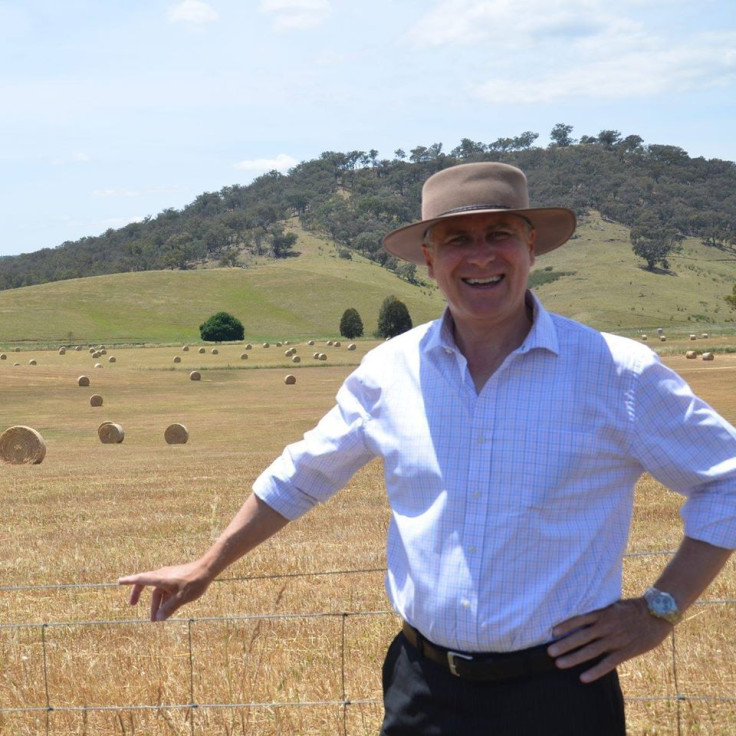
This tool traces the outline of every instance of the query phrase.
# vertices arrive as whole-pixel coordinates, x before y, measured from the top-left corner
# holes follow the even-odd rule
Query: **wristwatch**
[[[644,598],[647,604],[650,614],[654,616],[665,620],[674,625],[682,619],[683,615],[672,595],[651,586],[644,594]]]

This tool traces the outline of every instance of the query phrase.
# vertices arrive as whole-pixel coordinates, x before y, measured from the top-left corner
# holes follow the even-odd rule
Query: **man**
[[[339,390],[336,405],[302,441],[292,445],[257,480],[251,495],[221,537],[199,561],[120,579],[133,587],[130,603],[136,603],[144,587],[152,586],[151,619],[163,620],[184,604],[199,597],[226,566],[342,487],[357,469],[374,457],[382,457],[392,515],[387,544],[387,593],[404,623],[384,662],[384,736],[499,734],[581,736],[625,733],[623,701],[615,669],[618,664],[658,645],[721,569],[736,544],[736,431],[700,399],[646,347],[548,313],[526,287],[535,257],[562,245],[575,232],[575,216],[565,208],[530,208],[525,175],[516,168],[495,162],[450,167],[427,179],[422,193],[422,220],[387,235],[383,245],[397,257],[426,265],[448,301],[444,317],[391,340],[368,354]],[[646,470],[686,498],[683,513],[685,536],[673,560],[643,597],[621,600],[621,573],[637,478]]]

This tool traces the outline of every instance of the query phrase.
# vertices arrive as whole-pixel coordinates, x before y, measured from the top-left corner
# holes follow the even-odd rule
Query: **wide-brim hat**
[[[422,190],[422,209],[420,221],[393,231],[384,237],[383,244],[388,252],[402,259],[421,265],[425,264],[422,248],[423,239],[428,228],[446,218],[485,213],[507,213],[521,215],[531,223],[536,232],[534,250],[535,255],[541,255],[557,248],[571,237],[576,227],[576,216],[572,210],[559,207],[532,208],[529,203],[528,186],[525,174],[514,166],[497,162],[483,162],[457,165],[438,172],[427,179]]]

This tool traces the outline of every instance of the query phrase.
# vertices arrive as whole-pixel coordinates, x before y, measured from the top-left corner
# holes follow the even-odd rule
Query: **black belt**
[[[408,642],[417,649],[420,655],[446,668],[454,675],[464,679],[476,681],[498,681],[548,672],[556,670],[555,660],[547,654],[547,644],[519,651],[506,653],[469,653],[454,651],[431,643],[419,632],[406,622],[403,622],[403,633]]]

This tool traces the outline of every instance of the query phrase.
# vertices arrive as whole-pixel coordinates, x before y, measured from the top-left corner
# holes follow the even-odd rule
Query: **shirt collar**
[[[526,295],[527,304],[532,307],[533,320],[532,327],[523,344],[517,351],[524,353],[534,349],[542,349],[547,350],[555,354],[559,354],[559,343],[556,329],[550,313],[543,306],[535,294],[528,290]],[[440,349],[447,353],[454,353],[458,350],[453,336],[452,317],[447,306],[442,316],[436,323],[428,336],[425,348],[429,351]]]

